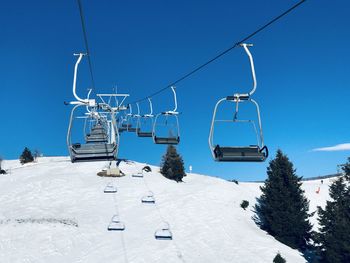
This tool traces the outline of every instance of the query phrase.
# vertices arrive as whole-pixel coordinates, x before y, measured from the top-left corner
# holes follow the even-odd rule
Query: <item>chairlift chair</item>
[[[124,118],[122,115],[118,121],[118,129],[119,133],[121,133],[125,131],[127,131],[128,124],[124,122],[128,121],[127,120],[125,116]]]
[[[85,139],[87,143],[107,143],[108,141],[108,136],[107,132],[105,128],[101,126],[101,128],[95,126],[97,126],[96,124],[92,129],[91,127],[91,132],[88,134],[86,134]]]
[[[127,132],[137,132],[137,115],[133,115],[132,110],[132,105],[130,104],[128,105],[129,109],[129,113],[126,114],[127,122],[124,126],[125,127]]]
[[[107,104],[103,103],[98,103],[98,105],[94,99],[81,99],[76,93],[76,84],[77,72],[79,64],[84,54],[80,53],[76,62],[74,70],[73,89],[73,94],[77,101],[70,102],[70,104],[76,105],[71,110],[70,118],[66,140],[70,156],[72,162],[84,162],[99,161],[116,160],[118,152],[119,146],[119,135],[118,130],[116,125],[115,114],[114,109]],[[101,109],[109,112],[110,117],[113,131],[112,135],[109,139],[109,142],[107,143],[94,142],[81,144],[82,143],[71,143],[71,132],[73,124],[74,113],[77,108],[82,106],[86,106],[86,107],[89,112],[89,107]],[[99,126],[92,130],[95,131],[102,130]]]
[[[163,222],[163,224],[162,228],[158,229],[155,233],[155,238],[158,240],[172,240],[172,232],[171,232],[169,224],[167,222]]]
[[[117,140],[107,144],[105,140],[102,142],[91,142],[83,144],[79,143],[71,143],[71,133],[74,111],[81,105],[77,104],[72,110],[67,136],[67,143],[72,162],[82,162],[97,161],[101,161],[116,160],[118,151],[119,139],[119,135],[116,128],[113,130],[117,133],[112,134]],[[114,122],[115,127],[115,121],[111,121]]]
[[[91,111],[87,105],[86,107],[87,113],[84,113],[88,116],[85,116],[84,129],[83,127],[84,133],[84,135],[86,143],[107,143],[108,141],[108,137],[106,129],[104,126],[105,121],[99,113],[97,112],[95,106]],[[90,133],[86,133],[87,126],[87,122],[89,119]],[[91,88],[88,93],[88,100],[91,92]],[[94,123],[93,125],[91,124]]]
[[[174,102],[175,106],[173,110],[169,111],[167,111],[157,114],[154,121],[153,128],[152,136],[155,144],[177,145],[180,141],[179,125],[177,107],[177,99],[176,94],[175,87],[172,86],[171,88],[173,92]],[[161,116],[165,117],[165,126],[167,127],[171,127],[168,123],[168,119],[172,118],[176,120],[173,124],[174,132],[173,134],[170,128],[168,131],[168,135],[166,136],[159,136],[157,130],[157,128],[161,125],[159,117]]]
[[[150,113],[140,116],[140,118],[138,118],[137,127],[137,132],[136,132],[138,137],[142,137],[146,138],[148,137],[152,137],[153,119],[154,117],[153,112],[153,108],[152,103],[150,98],[148,98],[150,109]],[[152,125],[150,125],[151,129],[150,130],[146,130],[142,127],[145,126],[142,124],[147,122],[148,122]]]
[[[263,133],[259,106],[257,102],[251,97],[256,90],[256,79],[253,59],[248,47],[253,46],[250,44],[243,44],[241,44],[249,58],[253,81],[253,88],[249,93],[243,94],[235,94],[232,96],[228,96],[219,100],[216,104],[214,109],[209,136],[209,146],[215,161],[224,162],[264,162],[268,156],[268,148],[264,144]],[[243,122],[251,123],[255,130],[258,140],[256,145],[240,146],[222,146],[218,144],[214,144],[214,132],[216,123],[221,121],[229,121],[234,123]],[[238,120],[239,104],[241,103],[252,103],[255,107],[257,114],[259,133],[253,120]],[[235,103],[235,110],[233,120],[218,120],[216,117],[218,106],[225,102],[230,103]]]

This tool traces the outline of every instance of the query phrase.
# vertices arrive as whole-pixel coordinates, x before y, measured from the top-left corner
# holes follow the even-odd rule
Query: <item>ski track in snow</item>
[[[42,263],[51,262],[133,262],[137,263],[166,262],[271,262],[278,251],[285,257],[288,263],[299,262],[306,262],[299,252],[282,244],[258,228],[252,219],[253,213],[252,208],[260,194],[259,183],[241,183],[237,184],[220,179],[196,174],[188,174],[183,183],[178,183],[166,179],[159,174],[159,167],[151,166],[152,172],[144,174],[143,178],[131,177],[132,173],[138,173],[145,164],[133,162],[121,162],[120,167],[126,176],[118,178],[101,178],[95,174],[107,166],[107,162],[82,163],[72,164],[67,157],[41,157],[38,163],[21,165],[16,161],[4,161],[3,166],[11,171],[10,175],[0,176],[0,262]],[[310,202],[310,212],[315,211],[317,206],[324,206],[328,197],[329,179],[324,179],[324,185],[319,180],[303,182],[303,187]],[[163,221],[169,222],[173,237],[173,241],[156,240],[153,233],[162,226]],[[118,214],[120,219],[125,225],[125,231],[107,231],[107,227],[114,214]],[[152,190],[157,204],[141,204],[141,197]],[[104,187],[110,183],[117,187],[117,193],[103,193]],[[239,205],[244,199],[249,201],[249,207],[244,211]],[[311,220],[317,230],[317,212]],[[320,186],[320,194],[315,192]]]

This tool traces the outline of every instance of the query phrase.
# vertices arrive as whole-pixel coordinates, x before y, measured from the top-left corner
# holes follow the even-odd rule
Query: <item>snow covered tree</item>
[[[342,168],[345,174],[346,175],[340,177],[330,186],[329,193],[332,200],[331,201],[327,201],[325,209],[318,207],[319,221],[320,226],[319,233],[316,235],[319,246],[319,254],[322,262],[343,263],[350,262],[350,184],[350,157],[347,163]]]
[[[30,150],[26,147],[25,148],[22,153],[19,159],[20,159],[20,163],[23,164],[30,162],[33,162],[34,160],[34,158]]]
[[[167,148],[166,154],[163,156],[162,160],[161,169],[160,171],[162,175],[169,179],[175,180],[177,182],[181,182],[183,177],[186,176],[184,167],[184,163],[182,157],[178,154],[176,149],[174,146],[170,145]]]
[[[256,214],[254,218],[258,225],[281,242],[293,248],[297,248],[303,250],[307,249],[307,244],[311,237],[311,232],[312,226],[309,221],[309,216],[308,211],[309,207],[309,203],[304,194],[304,192],[301,188],[301,177],[298,177],[292,163],[289,160],[287,156],[283,154],[281,150],[278,150],[275,159],[270,162],[267,171],[268,178],[266,179],[264,184],[261,188],[262,193],[255,207]]]

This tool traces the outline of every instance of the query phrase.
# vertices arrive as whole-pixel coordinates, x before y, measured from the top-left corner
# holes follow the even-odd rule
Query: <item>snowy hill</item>
[[[67,157],[40,158],[38,163],[21,166],[17,161],[4,161],[3,167],[11,170],[11,174],[0,177],[0,262],[148,262],[271,262],[278,251],[290,262],[306,262],[299,252],[282,244],[258,228],[251,218],[254,214],[251,209],[260,193],[259,183],[233,183],[207,176],[191,174],[184,178],[185,183],[178,183],[166,179],[159,174],[159,167],[152,167],[152,173],[144,173],[143,179],[130,176],[140,171],[145,164],[121,162],[120,167],[126,176],[119,178],[102,178],[95,175],[107,166],[107,162],[84,163],[72,164]],[[319,180],[304,182],[303,186],[310,201],[310,210],[314,211],[317,205],[323,206],[328,196],[329,178],[321,185]],[[173,240],[156,240],[153,234],[162,226],[164,221],[169,223],[173,236]],[[125,231],[106,231],[113,214],[118,214],[125,225]],[[141,197],[152,190],[157,204],[141,204]],[[111,183],[117,187],[117,193],[104,193],[104,188]],[[245,212],[240,206],[240,202],[245,199],[251,204]],[[320,194],[315,192],[320,186]]]

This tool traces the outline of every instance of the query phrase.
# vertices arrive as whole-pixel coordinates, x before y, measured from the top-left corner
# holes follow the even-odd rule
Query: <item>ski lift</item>
[[[107,133],[104,126],[104,119],[100,116],[95,107],[90,110],[88,106],[86,106],[87,113],[84,113],[88,116],[85,116],[84,128],[83,129],[84,131],[84,135],[86,143],[106,143],[108,142],[108,138]],[[89,123],[90,133],[86,134],[87,122],[89,119]],[[87,99],[89,99],[92,89],[89,89],[87,97]],[[91,124],[94,123],[94,125]]]
[[[121,222],[118,215],[114,215],[111,220],[110,224],[109,224],[107,229],[109,230],[107,231],[121,231],[125,230],[125,226],[123,222]]]
[[[127,118],[122,116],[118,122],[119,126],[118,124],[118,131],[121,133],[125,131],[127,131],[127,129],[130,125],[125,122],[127,122]]]
[[[124,125],[128,132],[137,132],[137,126],[136,128],[137,122],[137,120],[135,116],[137,116],[138,115],[133,115],[132,110],[132,105],[130,104],[128,105],[129,109],[129,113],[127,114],[126,115],[127,119],[127,123],[125,124]]]
[[[149,192],[144,196],[142,197],[141,202],[143,203],[147,203],[154,204],[155,202],[155,200],[153,192],[149,191],[151,192]]]
[[[261,162],[265,161],[268,156],[268,148],[264,144],[262,126],[259,106],[257,102],[253,99],[251,97],[256,90],[256,79],[253,59],[248,47],[252,46],[252,44],[241,44],[249,58],[251,69],[253,81],[253,86],[252,90],[248,93],[242,94],[237,93],[232,96],[228,96],[219,100],[215,106],[211,124],[210,132],[208,142],[209,140],[209,146],[215,161],[238,162]],[[213,141],[215,124],[220,121],[238,123],[251,123],[255,131],[257,138],[257,145],[239,146],[221,146],[218,144],[215,145]],[[247,103],[245,102],[251,103],[255,106],[257,114],[259,133],[256,127],[254,120],[238,120],[239,104],[242,103]],[[217,120],[216,115],[218,107],[222,102],[235,103],[235,111],[234,116],[232,120]]]
[[[176,145],[179,143],[180,139],[178,115],[179,113],[175,110],[177,110],[177,99],[176,94],[175,87],[171,87],[173,93],[175,106],[173,110],[171,111],[167,111],[157,114],[154,121],[153,128],[153,134],[152,132],[153,139],[155,144],[161,144]],[[158,133],[157,128],[160,129],[158,128],[162,125],[163,125],[167,128],[168,132],[168,135],[159,136]],[[165,119],[164,125],[160,121],[160,117],[163,116],[162,118],[166,118]],[[171,124],[168,119],[175,119],[173,120],[176,121]]]
[[[158,240],[172,240],[172,232],[170,231],[170,227],[168,223],[167,222],[163,222],[163,224],[162,228],[158,229],[155,233],[155,238]]]
[[[75,56],[79,56],[76,62],[74,70],[73,89],[73,95],[78,100],[69,103],[75,105],[71,111],[69,125],[66,140],[72,163],[73,162],[81,162],[116,160],[118,152],[119,144],[119,135],[118,130],[116,125],[115,114],[114,109],[105,103],[101,103],[97,104],[95,99],[81,99],[76,93],[76,86],[77,72],[79,64],[84,54],[81,53]],[[82,106],[83,106],[101,109],[109,112],[111,123],[111,136],[108,143],[105,142],[103,143],[92,142],[83,144],[79,143],[71,143],[71,131],[73,124],[74,114],[75,110]],[[95,131],[101,130],[100,127],[95,127]]]
[[[91,128],[91,132],[85,135],[85,139],[86,143],[107,143],[108,141],[108,134],[106,129],[103,125],[100,119],[98,119],[97,123]],[[85,127],[85,124],[84,125]]]
[[[140,137],[152,137],[153,119],[154,117],[153,112],[153,108],[152,103],[150,98],[148,98],[150,109],[150,113],[148,114],[142,115],[139,119],[138,117],[137,128],[137,136]],[[150,124],[150,130],[146,130],[143,128],[147,123]]]

